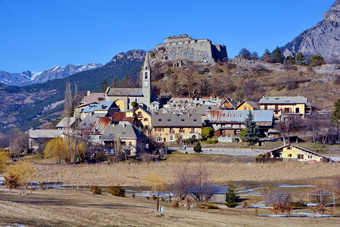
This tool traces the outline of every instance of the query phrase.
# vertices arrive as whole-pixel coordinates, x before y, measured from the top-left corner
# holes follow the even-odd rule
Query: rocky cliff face
[[[311,28],[305,31],[297,37],[291,42],[282,47],[285,56],[289,56],[291,53],[294,57],[298,52],[302,52],[307,58],[313,55],[322,55],[327,63],[340,63],[340,47],[339,43],[340,39],[340,0],[336,0],[332,7],[324,14],[323,20]]]

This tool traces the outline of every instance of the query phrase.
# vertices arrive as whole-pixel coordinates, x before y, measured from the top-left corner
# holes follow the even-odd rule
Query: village
[[[169,97],[165,98],[159,98],[152,92],[151,77],[152,73],[148,54],[141,72],[142,88],[114,88],[108,87],[104,93],[93,93],[89,91],[75,107],[70,116],[66,116],[57,124],[55,129],[33,129],[29,131],[29,147],[32,153],[38,151],[51,139],[61,137],[85,143],[87,148],[92,148],[91,156],[99,152],[109,155],[121,155],[126,158],[139,158],[143,155],[153,155],[160,159],[167,153],[167,147],[175,147],[183,150],[194,146],[199,140],[203,140],[210,144],[219,143],[225,143],[227,148],[228,143],[243,142],[248,142],[259,145],[273,141],[282,140],[285,146],[275,148],[262,157],[278,160],[313,161],[339,161],[337,157],[331,158],[322,153],[299,147],[295,145],[290,146],[288,142],[315,141],[314,135],[310,133],[301,138],[295,135],[287,135],[287,128],[282,129],[287,123],[298,124],[301,120],[312,117],[313,107],[304,96],[263,97],[257,102],[244,100],[238,103],[234,99],[216,97],[186,98]],[[242,141],[242,133],[247,129],[246,120],[250,116],[256,125],[256,141]],[[337,133],[327,135],[328,143],[337,142]]]

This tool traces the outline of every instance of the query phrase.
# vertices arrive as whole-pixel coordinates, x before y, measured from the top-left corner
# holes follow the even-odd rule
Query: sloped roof
[[[97,119],[97,118],[101,117],[105,117],[106,113],[96,113],[91,116],[92,115],[87,115],[82,121],[79,125],[79,128],[82,129],[86,129],[90,127]]]
[[[38,129],[34,130],[29,130],[29,134],[30,138],[35,139],[43,138],[47,139],[51,138],[56,138],[62,135],[62,131],[57,129]]]
[[[108,88],[106,92],[107,95],[112,96],[143,96],[142,88]]]
[[[285,145],[274,149],[269,151],[269,152],[273,152],[277,151],[286,147],[294,147],[298,149],[302,150],[308,153],[310,153],[317,156],[325,158],[328,158],[325,156],[310,150],[296,146],[297,145],[293,145],[287,144],[289,145]]]
[[[222,101],[221,105],[222,105],[226,102],[230,103],[235,109],[237,106],[237,102],[231,99],[226,98],[226,99]]]
[[[126,113],[124,112],[117,112],[115,113],[114,113],[111,115],[112,121],[118,122],[122,121],[126,121],[130,123],[132,123],[135,119],[134,115],[133,117],[126,117]]]
[[[75,121],[75,118],[73,117],[65,117],[55,126],[58,128],[65,128],[69,127],[73,125]]]
[[[260,99],[259,104],[297,104],[295,103],[302,104],[307,104],[308,102],[307,98],[300,96],[290,96],[292,97],[286,96],[282,96],[284,97],[264,97]]]
[[[82,112],[85,113],[87,113],[97,111],[107,111],[111,108],[117,108],[118,110],[118,106],[113,102],[115,101],[103,101],[97,104],[91,104],[84,108]]]
[[[218,106],[214,105],[201,105],[201,106],[197,108],[194,112],[196,114],[200,114],[198,115],[204,116],[206,115],[208,110],[219,110]]]
[[[161,114],[157,115],[152,115],[152,123],[153,127],[202,127],[202,122],[201,115],[197,114]]]
[[[244,123],[249,113],[249,110],[221,110],[215,111],[217,110],[212,110],[207,112],[207,120],[211,123]],[[274,111],[272,110],[251,110],[252,116],[253,114],[254,120],[258,126],[271,126],[273,122]]]
[[[97,102],[97,103],[101,101],[101,99],[105,99],[105,93],[91,93],[87,96],[84,96],[81,102],[82,103],[86,104],[87,103]]]
[[[103,140],[106,141],[115,141],[118,139],[116,138],[125,139],[147,139],[147,136],[146,136],[138,129],[133,125],[124,124],[121,124],[117,125],[108,125],[104,131],[103,134]]]
[[[236,107],[238,108],[239,107],[246,102],[247,103],[255,109],[260,109],[259,105],[255,102],[253,101],[246,101],[246,100],[242,102]]]

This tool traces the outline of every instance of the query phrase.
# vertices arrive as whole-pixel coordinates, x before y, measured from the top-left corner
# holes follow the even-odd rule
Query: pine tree
[[[239,198],[239,196],[237,196],[234,189],[232,184],[229,184],[228,190],[226,194],[226,206],[232,208],[236,207],[237,205],[237,201]]]
[[[297,64],[301,65],[305,64],[305,57],[302,52],[298,52],[298,54],[296,56],[296,60]]]
[[[249,142],[250,145],[254,145],[255,143],[259,141],[260,132],[252,114],[250,110],[249,112],[245,122],[246,129],[241,139],[244,142]]]
[[[272,53],[275,63],[283,63],[284,57],[284,56],[281,51],[279,47],[275,47],[277,48],[272,52],[274,53]]]
[[[195,144],[194,149],[195,153],[199,154],[200,152],[201,154],[202,150],[200,142],[198,141],[196,145]]]

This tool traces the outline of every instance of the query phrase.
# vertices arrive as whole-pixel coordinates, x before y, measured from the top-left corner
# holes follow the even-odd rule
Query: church
[[[113,101],[119,107],[120,111],[127,111],[133,109],[131,103],[136,102],[140,105],[145,105],[148,110],[159,109],[159,104],[157,100],[157,96],[152,93],[151,80],[151,69],[149,59],[149,53],[147,53],[145,59],[141,72],[142,88],[114,88],[108,87],[105,92],[105,101]]]

